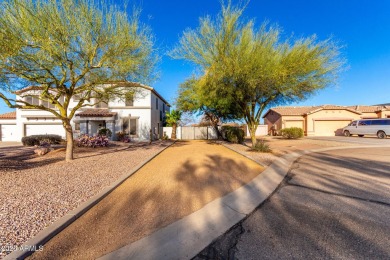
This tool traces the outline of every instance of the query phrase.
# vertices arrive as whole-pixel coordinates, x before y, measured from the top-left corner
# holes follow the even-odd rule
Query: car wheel
[[[348,131],[344,131],[344,136],[348,137],[351,136],[350,132]]]
[[[381,139],[386,138],[386,136],[385,132],[381,131],[378,131],[377,136],[377,137]]]
[[[365,135],[358,135],[359,137],[363,137]]]

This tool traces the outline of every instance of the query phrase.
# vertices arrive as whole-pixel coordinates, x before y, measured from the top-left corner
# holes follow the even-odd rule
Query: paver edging
[[[131,171],[123,175],[108,186],[95,195],[91,197],[81,204],[76,208],[70,211],[62,217],[54,222],[50,225],[42,230],[36,235],[24,243],[19,248],[29,250],[17,250],[5,256],[4,260],[19,259],[23,259],[34,253],[35,250],[39,250],[40,246],[42,246],[52,238],[59,233],[68,226],[99,202],[141,168],[161,153],[166,149],[173,145],[177,141],[175,140],[170,144],[154,155],[150,157],[145,160]]]
[[[232,227],[244,219],[269,197],[277,188],[287,175],[293,163],[300,157],[311,153],[345,149],[384,147],[390,147],[389,145],[364,145],[362,146],[336,147],[329,147],[289,153],[277,159],[264,171],[249,183],[230,193],[207,204],[202,208],[195,212],[141,239],[116,250],[99,258],[100,260],[117,259],[190,259],[194,257],[206,247]]]

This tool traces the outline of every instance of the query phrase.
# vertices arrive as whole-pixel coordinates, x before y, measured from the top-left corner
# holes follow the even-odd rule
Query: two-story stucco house
[[[100,127],[105,127],[111,130],[113,134],[112,139],[115,140],[117,132],[124,132],[132,137],[133,140],[148,140],[150,135],[150,130],[152,130],[153,139],[162,137],[163,122],[165,113],[170,111],[170,105],[155,89],[141,84],[137,84],[137,91],[133,98],[124,100],[119,99],[111,100],[106,104],[102,102],[97,104],[92,107],[85,107],[78,110],[71,122],[73,127],[75,136],[83,133],[91,135],[96,135]],[[60,135],[65,139],[65,131],[60,120],[49,112],[40,110],[30,109],[16,109],[16,111],[0,115],[0,141],[20,141],[22,137],[31,135],[44,134],[55,134]],[[17,99],[25,98],[29,102],[36,104],[43,104],[43,101],[30,95],[35,95],[39,94],[39,88],[33,87],[29,87],[16,92]],[[78,96],[74,96],[69,106],[69,109],[73,108],[78,102]],[[43,105],[54,107],[50,104]],[[29,96],[24,95],[28,92]],[[133,87],[135,83],[131,83]]]

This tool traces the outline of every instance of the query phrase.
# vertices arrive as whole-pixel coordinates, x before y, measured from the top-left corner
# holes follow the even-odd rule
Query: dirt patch
[[[150,234],[159,229],[201,208],[206,204],[233,191],[250,181],[265,169],[258,164],[218,144],[199,141],[190,142],[179,142],[164,151],[125,182],[94,207],[45,245],[43,251],[33,254],[31,259],[94,259]]]

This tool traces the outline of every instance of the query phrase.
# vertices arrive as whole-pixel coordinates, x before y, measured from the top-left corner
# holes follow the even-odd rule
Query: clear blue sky
[[[369,105],[383,103],[390,103],[390,0],[353,0],[314,0],[310,1],[298,0],[281,0],[275,1],[251,0],[244,14],[248,18],[254,18],[259,26],[264,20],[277,24],[284,29],[284,35],[309,36],[316,33],[320,40],[331,36],[345,47],[342,52],[348,62],[349,69],[341,75],[338,85],[321,91],[310,99],[295,105],[316,105],[327,104],[348,105],[361,104]],[[178,42],[179,37],[186,28],[194,28],[198,26],[200,17],[207,15],[215,16],[220,11],[220,0],[215,0],[137,0],[129,2],[142,8],[141,20],[149,25],[155,34],[157,46],[162,57],[159,67],[160,77],[152,86],[170,102],[174,100],[179,84],[189,77],[194,69],[192,65],[180,60],[173,60],[164,54]],[[9,111],[4,103],[0,101],[0,113]]]

